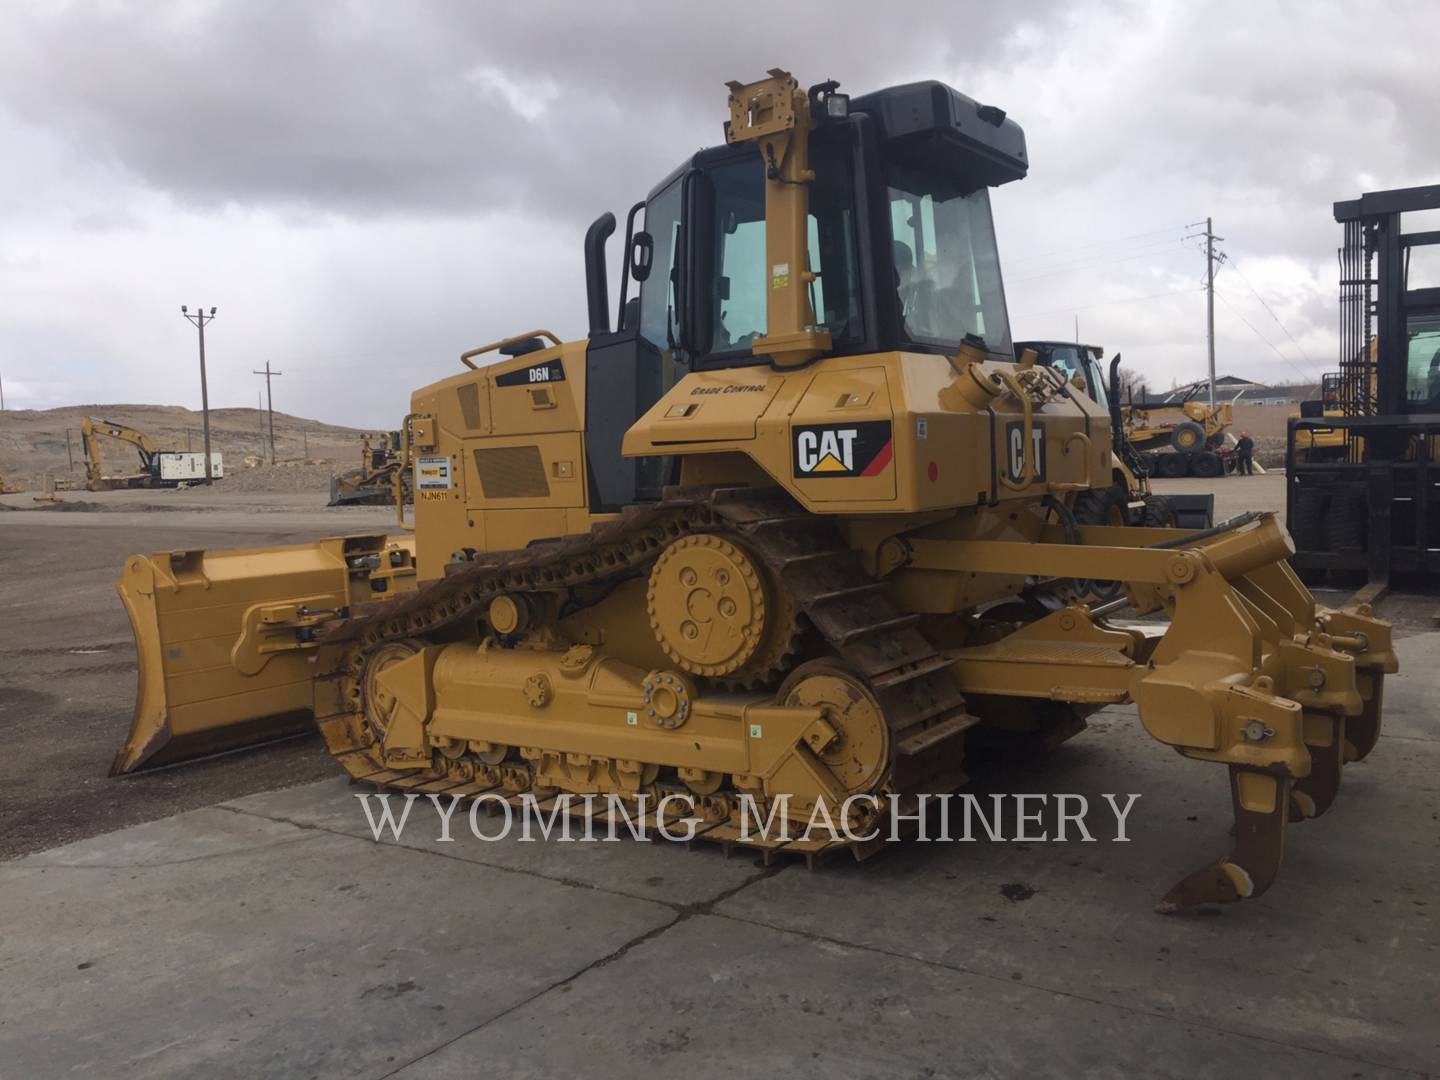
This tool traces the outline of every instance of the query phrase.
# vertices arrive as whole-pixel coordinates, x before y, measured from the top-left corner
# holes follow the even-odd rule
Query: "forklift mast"
[[[1440,516],[1429,513],[1436,482],[1435,451],[1440,439],[1440,280],[1411,280],[1411,268],[1434,264],[1427,258],[1440,243],[1440,228],[1405,230],[1407,215],[1440,209],[1440,184],[1368,193],[1334,205],[1334,216],[1344,232],[1339,257],[1340,282],[1339,372],[1323,382],[1324,408],[1291,420],[1287,434],[1287,519],[1298,550],[1292,561],[1303,574],[1365,572],[1372,596],[1387,587],[1392,572],[1412,573],[1433,580],[1440,579]],[[1344,431],[1345,452],[1338,461],[1308,461],[1303,451],[1314,431],[1330,427]]]

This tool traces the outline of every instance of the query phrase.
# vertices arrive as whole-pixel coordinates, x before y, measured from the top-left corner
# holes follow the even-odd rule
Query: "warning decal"
[[[422,456],[415,459],[415,486],[417,490],[438,490],[451,488],[451,460],[445,456]]]

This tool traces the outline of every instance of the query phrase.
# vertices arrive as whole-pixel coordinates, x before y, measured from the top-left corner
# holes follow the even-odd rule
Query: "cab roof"
[[[997,186],[1027,176],[1028,159],[1023,129],[999,107],[982,104],[938,81],[930,80],[885,88],[850,98],[850,114],[864,113],[876,123],[886,159],[921,165],[939,165],[948,172],[969,174],[983,186]],[[746,152],[744,148],[723,145],[700,150],[687,158],[652,188],[646,199],[652,199],[680,175],[699,164],[708,164],[719,158]]]

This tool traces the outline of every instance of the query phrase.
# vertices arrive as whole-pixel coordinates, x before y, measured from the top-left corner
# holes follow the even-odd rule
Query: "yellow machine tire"
[[[1193,421],[1184,421],[1174,427],[1171,433],[1171,445],[1176,451],[1187,452],[1199,450],[1205,446],[1206,440],[1206,434],[1204,428],[1199,424]]]

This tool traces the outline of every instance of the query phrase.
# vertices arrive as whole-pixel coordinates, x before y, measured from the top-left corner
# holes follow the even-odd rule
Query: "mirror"
[[[629,255],[630,261],[630,274],[636,282],[643,282],[648,279],[653,261],[654,244],[652,236],[647,231],[640,231],[633,236]]]

